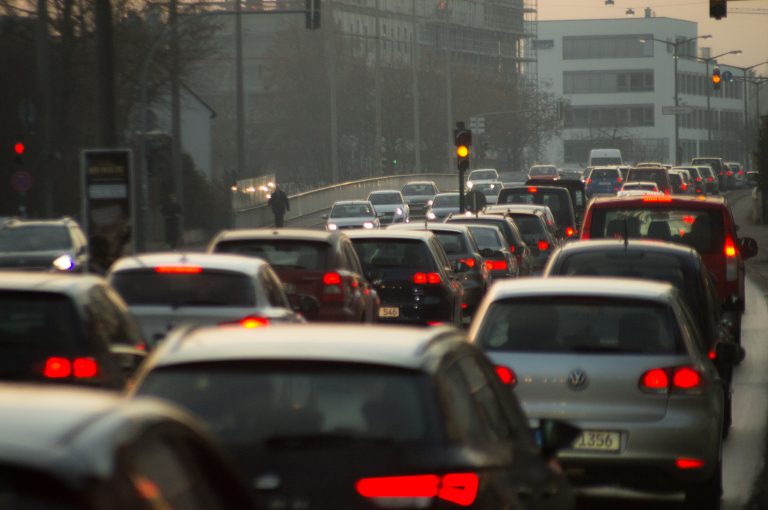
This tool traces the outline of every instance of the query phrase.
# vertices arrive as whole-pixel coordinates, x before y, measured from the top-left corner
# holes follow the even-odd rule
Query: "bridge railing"
[[[381,177],[341,183],[289,196],[290,209],[287,213],[285,218],[287,224],[295,224],[304,218],[318,215],[328,210],[334,201],[357,199],[365,199],[370,191],[389,189],[400,189],[409,182],[426,180],[435,182],[439,190],[443,191],[454,190],[458,189],[458,175],[447,173],[430,173],[426,174],[411,174]],[[243,228],[267,227],[274,225],[274,219],[271,209],[266,203],[241,210],[235,212],[235,228]]]

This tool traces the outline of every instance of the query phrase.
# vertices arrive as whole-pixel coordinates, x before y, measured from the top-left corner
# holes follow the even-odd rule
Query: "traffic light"
[[[457,127],[454,132],[454,140],[456,148],[456,154],[458,162],[458,169],[465,172],[469,167],[469,162],[470,148],[472,144],[472,135],[471,130],[464,128],[464,122],[457,123]]]
[[[306,28],[310,30],[320,29],[320,4],[321,0],[305,0],[305,20]]]
[[[26,149],[25,143],[21,140],[16,140],[13,144],[13,154],[16,165],[19,168],[23,168],[24,164],[23,159]]]
[[[719,20],[722,18],[727,17],[727,0],[709,0],[709,6],[710,18],[713,18]]]
[[[713,90],[715,91],[719,91],[720,89],[722,80],[719,68],[714,68],[712,74],[711,79],[713,86]]]

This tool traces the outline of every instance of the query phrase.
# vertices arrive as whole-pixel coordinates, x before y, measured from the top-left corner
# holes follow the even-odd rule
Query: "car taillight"
[[[670,392],[685,392],[691,390],[696,390],[700,388],[702,384],[702,379],[701,375],[694,367],[688,366],[676,366],[678,367],[658,368],[652,369],[647,371],[641,376],[639,384],[641,390],[652,393],[659,393],[664,394]]]
[[[545,240],[539,240],[537,245],[539,250],[541,251],[545,251],[549,249],[549,243]]]
[[[726,171],[726,175],[729,177],[730,177],[734,174],[733,173],[732,171],[728,171],[727,173]]]
[[[340,274],[336,272],[327,272],[323,274],[322,281],[323,282],[322,299],[327,302],[332,301],[344,301],[345,297],[342,285],[342,278]]]
[[[537,193],[538,190],[537,187],[528,187],[528,192],[531,193]]]
[[[422,285],[425,284],[438,284],[442,281],[439,273],[434,272],[426,273],[420,272],[416,272],[413,276],[412,280],[414,284]]]
[[[702,459],[688,458],[677,458],[675,463],[677,468],[682,470],[691,469],[696,469],[704,467],[705,463]]]
[[[672,197],[668,195],[645,195],[641,198],[643,202],[670,202],[672,201]]]
[[[69,359],[61,357],[50,357],[46,359],[43,371],[43,376],[50,379],[55,379],[66,378],[70,376],[72,372],[72,367]]]
[[[616,181],[617,183],[621,183],[622,182],[622,178],[621,177],[617,177]]]
[[[567,227],[566,230],[566,236],[569,237],[573,237],[575,233],[575,230],[571,227]]]
[[[507,270],[507,262],[504,260],[489,260],[485,263],[488,271],[499,270]]]
[[[202,267],[198,266],[155,266],[155,272],[162,274],[198,274],[202,272]]]
[[[239,321],[240,326],[247,329],[253,329],[269,325],[269,318],[249,316],[244,318]]]
[[[324,285],[341,285],[341,277],[338,273],[334,272],[328,272],[323,275],[323,281]]]
[[[464,263],[467,267],[471,268],[475,267],[476,263],[475,259],[472,257],[468,257],[470,258],[463,259],[459,259],[459,262]]]
[[[737,253],[735,245],[733,240],[729,235],[725,241],[724,250],[724,254],[728,257],[736,257]]]
[[[505,366],[501,365],[496,365],[495,368],[496,373],[500,380],[501,380],[502,384],[514,387],[517,382],[517,378],[515,372],[511,369]]]
[[[709,182],[713,182],[713,177],[708,177],[707,180]]]
[[[682,183],[681,185],[681,189],[684,191],[688,190],[687,189],[687,185],[686,183]]]
[[[514,245],[509,245],[510,254],[511,253],[515,253],[515,249],[516,250]]]
[[[88,357],[83,357],[81,358],[75,358],[72,364],[74,377],[80,379],[93,378],[97,376],[99,372],[98,364],[95,359]]]
[[[702,181],[701,177],[696,177],[696,182],[700,182]]]
[[[355,487],[358,493],[363,497],[374,500],[377,505],[384,508],[425,507],[435,498],[462,506],[469,506],[476,500],[479,484],[479,476],[474,473],[454,473],[442,475],[430,474],[365,478],[358,480]]]
[[[592,180],[593,179],[589,178],[586,180],[586,184],[589,185],[591,184]]]
[[[724,253],[726,257],[726,281],[731,282],[736,281],[738,276],[737,249],[732,237],[728,235],[725,240],[724,247]]]

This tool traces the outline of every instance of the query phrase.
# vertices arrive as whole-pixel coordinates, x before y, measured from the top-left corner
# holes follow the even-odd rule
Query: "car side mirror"
[[[745,350],[740,346],[732,342],[718,342],[715,347],[715,359],[726,364],[734,366],[740,363],[745,357]]]
[[[565,421],[546,418],[548,419],[540,419],[538,426],[533,429],[534,438],[539,446],[544,457],[548,459],[554,458],[559,450],[570,447],[576,439],[582,433],[581,429]]]
[[[740,251],[741,251],[742,259],[745,260],[753,257],[757,255],[758,251],[758,246],[756,240],[752,238],[748,237],[744,237],[739,239]]]
[[[125,377],[128,378],[132,377],[138,368],[147,356],[146,352],[131,346],[120,344],[115,344],[110,347],[110,353],[112,358],[119,367]]]

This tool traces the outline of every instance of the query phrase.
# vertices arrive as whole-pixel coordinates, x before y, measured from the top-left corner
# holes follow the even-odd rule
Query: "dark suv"
[[[102,278],[96,276],[14,272],[0,273],[0,380],[63,383],[121,389],[125,382],[125,372],[134,369],[145,355],[147,347],[136,324],[122,299]]]
[[[578,237],[578,226],[570,191],[554,184],[550,186],[515,186],[502,189],[499,195],[497,205],[506,204],[529,204],[546,205],[551,209],[559,229],[558,238],[565,240],[573,239]]]
[[[88,260],[88,248],[86,238],[79,225],[70,218],[65,217],[60,219],[42,220],[11,220],[0,229],[0,268],[39,271],[83,272],[87,270]]]

